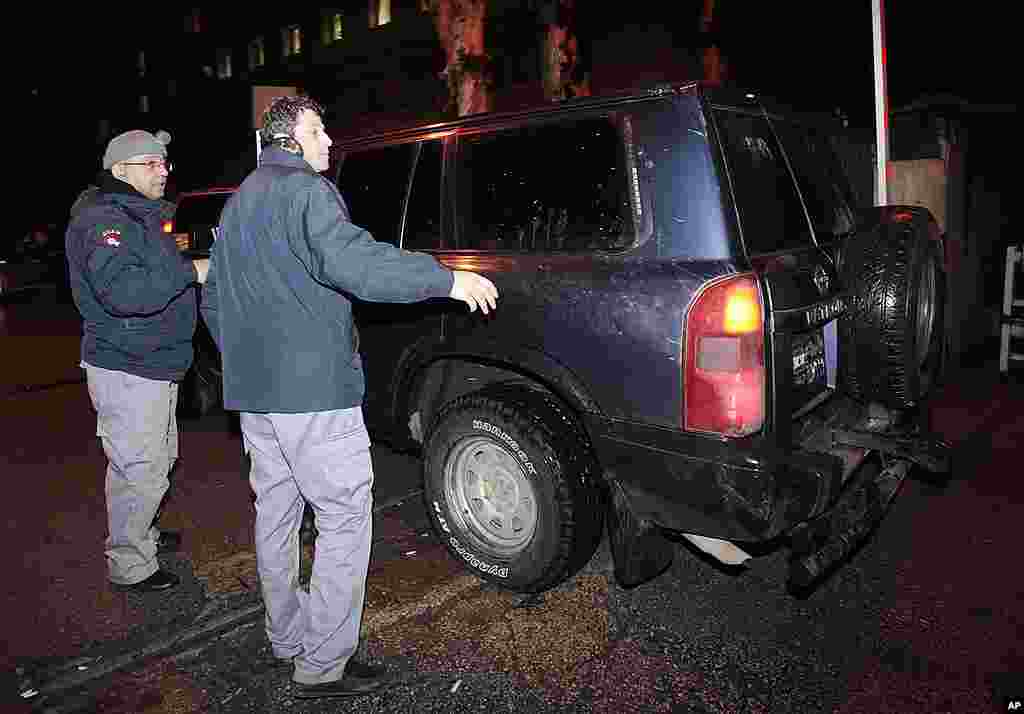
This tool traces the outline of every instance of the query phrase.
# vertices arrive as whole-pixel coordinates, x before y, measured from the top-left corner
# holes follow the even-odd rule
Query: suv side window
[[[626,153],[618,128],[610,118],[597,118],[532,126],[459,137],[455,212],[460,220],[458,248],[536,253],[623,250],[637,241],[626,167]]]
[[[341,166],[338,187],[348,207],[352,223],[368,230],[374,239],[398,245],[400,224],[414,145],[404,144],[350,152],[344,158]]]
[[[758,254],[789,250],[810,246],[812,239],[804,208],[787,167],[785,158],[766,118],[718,109],[715,113],[725,155],[731,175],[735,202],[748,254]]]
[[[854,230],[853,214],[851,210],[852,199],[835,154],[824,137],[810,129],[787,123],[775,122],[775,128],[785,146],[816,236],[819,243],[827,243]]]
[[[441,225],[442,145],[441,139],[419,142],[419,152],[416,158],[406,215],[406,220],[402,246],[410,250],[435,250],[443,248]]]

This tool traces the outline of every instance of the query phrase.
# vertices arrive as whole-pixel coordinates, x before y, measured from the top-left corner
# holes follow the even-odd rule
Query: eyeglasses
[[[124,165],[131,166],[143,166],[152,171],[156,171],[160,169],[164,169],[170,174],[173,170],[173,162],[167,161],[160,159],[162,160],[152,160],[144,162],[138,162],[134,163],[130,162],[124,162]]]

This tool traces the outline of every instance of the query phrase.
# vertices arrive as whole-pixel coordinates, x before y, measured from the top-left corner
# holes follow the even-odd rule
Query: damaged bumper
[[[867,408],[839,396],[794,426],[794,447],[787,450],[775,448],[764,439],[725,441],[633,424],[590,424],[595,446],[608,478],[620,492],[615,508],[629,508],[631,517],[618,520],[641,532],[667,529],[681,533],[700,548],[726,562],[743,562],[742,543],[765,542],[781,535],[792,535],[794,557],[792,579],[794,586],[806,586],[856,547],[881,519],[914,463],[932,472],[949,471],[949,450],[943,443],[923,433],[917,422],[875,407]],[[885,454],[885,468],[878,468],[878,459],[867,459],[873,453]]]

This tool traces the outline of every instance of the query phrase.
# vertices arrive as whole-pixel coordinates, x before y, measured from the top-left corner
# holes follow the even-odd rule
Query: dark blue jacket
[[[72,294],[83,321],[82,359],[95,366],[125,372],[152,379],[177,381],[182,378],[194,359],[192,343],[197,317],[195,290],[191,287],[198,278],[193,264],[179,253],[173,240],[161,231],[163,202],[146,198],[127,183],[106,174],[101,187],[85,191],[75,203],[66,235],[66,251]]]
[[[375,241],[367,231],[351,223],[346,205],[336,188],[297,156],[272,146],[263,153],[260,165],[245,180],[223,209],[200,309],[221,351],[224,377],[224,401],[226,409],[255,412],[312,412],[349,408],[362,404],[365,387],[351,311],[351,297],[380,302],[412,302],[449,295],[453,281],[452,273],[427,254],[404,251],[386,243]]]

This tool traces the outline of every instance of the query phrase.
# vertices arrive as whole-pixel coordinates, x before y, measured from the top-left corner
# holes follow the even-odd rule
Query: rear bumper
[[[836,501],[872,451],[867,448],[835,445],[831,435],[834,429],[871,429],[871,420],[863,407],[839,395],[794,426],[795,439],[800,445],[785,450],[774,446],[763,438],[724,441],[648,426],[594,419],[588,423],[600,462],[607,475],[623,487],[635,516],[667,529],[728,540],[758,542],[769,540],[827,511]]]

